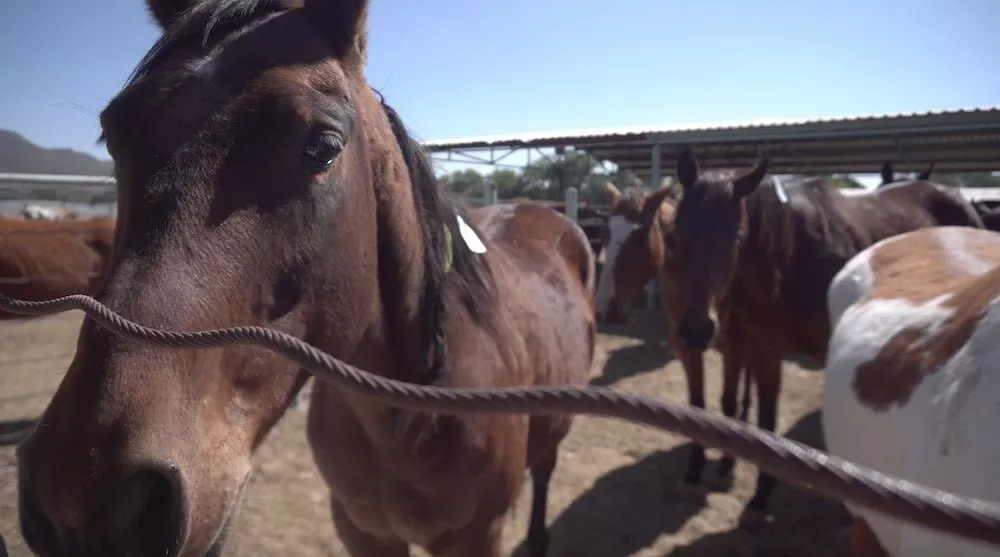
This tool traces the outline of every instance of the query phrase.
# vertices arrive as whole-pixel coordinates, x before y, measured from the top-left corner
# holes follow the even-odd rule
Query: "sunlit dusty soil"
[[[781,483],[771,502],[774,521],[741,530],[736,521],[755,485],[756,467],[739,462],[731,487],[718,485],[705,496],[676,491],[687,456],[687,440],[618,420],[579,418],[563,446],[549,501],[550,555],[592,557],[656,556],[778,556],[801,557],[846,555],[847,518],[842,505]],[[314,469],[304,434],[305,411],[291,410],[278,425],[259,452],[253,477],[229,543],[228,555],[294,557],[347,555],[335,534],[327,512],[327,492]],[[76,311],[35,320],[0,322],[0,427],[39,416],[58,384],[72,355],[82,314]],[[686,400],[686,385],[679,362],[673,360],[664,338],[665,325],[659,314],[641,313],[632,316],[632,325],[602,332],[592,374],[594,383],[682,402]],[[785,372],[778,431],[812,445],[822,447],[818,413],[823,373],[788,363]],[[0,446],[0,530],[13,557],[29,555],[17,529],[14,446]],[[524,489],[505,531],[506,550],[518,555],[528,555],[522,546],[529,514],[530,489]],[[719,412],[720,360],[715,352],[707,355],[709,409]],[[718,453],[710,450],[706,478],[712,478]]]

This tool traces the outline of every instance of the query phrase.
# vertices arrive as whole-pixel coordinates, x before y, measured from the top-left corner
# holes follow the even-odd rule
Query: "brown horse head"
[[[672,223],[673,207],[671,203],[668,215],[663,215],[661,210],[672,190],[671,186],[663,186],[654,191],[638,188],[629,188],[623,193],[609,182],[606,186],[613,204],[603,232],[606,251],[596,297],[596,310],[599,321],[608,324],[620,324],[625,322],[628,310],[635,299],[663,265],[666,254],[661,227],[666,225],[663,218]]]
[[[689,149],[683,149],[677,160],[676,175],[684,190],[684,195],[678,206],[674,231],[676,246],[676,266],[678,270],[679,289],[684,299],[682,316],[678,325],[678,332],[682,339],[691,349],[704,350],[715,335],[715,325],[710,316],[711,299],[723,294],[731,279],[745,225],[746,216],[743,200],[757,189],[767,173],[768,160],[764,157],[753,170],[734,179],[702,176],[696,158]]]
[[[125,86],[100,114],[104,137],[115,162],[118,188],[118,223],[111,266],[98,297],[112,309],[143,324],[174,330],[197,330],[244,325],[265,325],[304,339],[335,356],[382,373],[404,368],[407,380],[433,381],[443,356],[441,283],[458,281],[460,296],[482,302],[488,277],[468,250],[455,250],[448,260],[454,271],[446,276],[446,231],[459,238],[457,214],[440,196],[431,167],[392,110],[380,103],[364,78],[367,0],[147,0],[163,32]],[[235,347],[195,351],[150,347],[115,337],[88,319],[81,329],[76,356],[35,432],[20,446],[22,530],[31,548],[44,555],[203,555],[217,550],[250,471],[252,454],[308,377],[288,359],[262,349]]]

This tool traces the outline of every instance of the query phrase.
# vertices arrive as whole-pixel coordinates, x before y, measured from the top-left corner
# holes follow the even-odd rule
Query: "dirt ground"
[[[774,521],[741,529],[736,519],[755,488],[756,467],[739,462],[731,486],[715,485],[706,496],[677,490],[690,445],[686,439],[617,420],[579,417],[562,447],[559,464],[552,481],[549,504],[550,550],[551,557],[725,557],[810,557],[846,555],[848,521],[843,505],[781,483],[770,501]],[[228,546],[227,556],[346,557],[328,516],[326,491],[313,467],[304,433],[305,411],[291,409],[280,422],[257,454],[256,467]],[[82,313],[76,311],[29,321],[0,321],[0,427],[40,416],[71,358]],[[665,340],[665,323],[657,313],[637,313],[629,326],[603,330],[592,372],[593,383],[682,402],[686,400],[686,387],[680,364],[672,358]],[[780,404],[779,431],[801,442],[822,448],[818,409],[823,373],[790,363],[785,365],[784,388]],[[12,557],[29,556],[17,528],[14,446],[1,446],[0,451],[0,529]],[[523,543],[529,515],[530,491],[526,485],[505,529],[505,548],[514,555],[527,556]],[[715,352],[706,355],[709,409],[719,412],[720,360]],[[705,478],[714,478],[716,451],[710,451]]]

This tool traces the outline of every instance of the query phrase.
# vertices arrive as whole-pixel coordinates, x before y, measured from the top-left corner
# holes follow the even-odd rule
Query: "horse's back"
[[[106,260],[104,256],[72,233],[20,229],[7,222],[0,226],[0,291],[7,295],[28,300],[42,300],[75,293],[93,293]]]
[[[823,402],[823,430],[828,449],[837,456],[909,480],[959,494],[1000,502],[1000,483],[995,482],[995,471],[1000,465],[1000,444],[990,439],[994,424],[1000,422],[1000,373],[992,373],[993,362],[1000,356],[1000,296],[1000,287],[983,294],[979,281],[991,280],[1000,262],[1000,234],[966,227],[925,228],[882,240],[852,258],[831,284],[828,297],[832,326]],[[909,557],[947,555],[998,556],[1000,550],[931,531],[851,506],[852,513],[864,519],[891,557]]]
[[[596,258],[589,240],[581,227],[562,213],[540,204],[529,202],[516,203],[491,205],[473,210],[471,216],[488,241],[515,257],[533,261],[536,265],[521,267],[522,271],[548,273],[550,265],[559,265],[559,261],[549,258],[555,254],[571,269],[586,294],[593,297],[596,279]]]
[[[594,253],[587,238],[580,227],[562,213],[536,203],[518,203],[487,206],[470,212],[470,217],[485,237],[488,248],[487,254],[496,281],[501,303],[513,323],[534,369],[535,381],[541,383],[583,383],[587,379],[593,354],[596,331],[594,301],[596,274]]]
[[[878,190],[874,196],[896,204],[903,210],[913,215],[919,210],[923,210],[935,226],[966,226],[976,228],[984,228],[983,221],[973,205],[962,196],[960,192],[956,189],[925,180],[901,181]]]

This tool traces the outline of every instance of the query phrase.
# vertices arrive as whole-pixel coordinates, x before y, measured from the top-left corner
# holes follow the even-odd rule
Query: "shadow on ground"
[[[666,341],[649,341],[642,344],[622,347],[611,353],[608,357],[601,375],[590,380],[590,385],[607,387],[627,378],[660,370],[674,358],[673,352],[669,345]]]
[[[666,320],[661,313],[648,311],[633,311],[628,324],[619,326],[600,326],[601,333],[633,338],[644,341],[640,344],[625,346],[610,353],[600,376],[593,378],[589,383],[594,386],[611,386],[621,380],[629,377],[660,370],[675,357],[667,338]]]
[[[707,505],[706,495],[677,491],[691,445],[687,443],[669,450],[654,453],[633,464],[616,469],[603,476],[554,520],[550,528],[550,557],[627,557],[653,544],[661,535],[675,533]],[[846,555],[848,517],[843,505],[808,491],[780,483],[773,493],[770,506],[773,522],[734,528],[728,531],[706,535],[690,545],[677,547],[665,553],[663,557],[791,557],[806,554],[815,556],[818,548],[822,548],[822,555]],[[818,410],[797,422],[786,436],[808,445],[823,449]],[[713,490],[720,481],[708,479],[715,472],[715,465],[711,463],[705,468],[706,486]],[[513,552],[513,557],[528,557],[527,546],[524,542]]]
[[[822,371],[825,367],[823,363],[816,360],[808,356],[800,354],[793,355],[787,355],[783,360],[794,363],[804,370],[811,371]]]
[[[849,516],[843,504],[810,491],[779,482],[768,505],[773,519],[770,523],[736,528],[728,531],[707,535],[687,546],[678,547],[664,554],[664,557],[707,557],[711,556],[744,557],[793,557],[804,554],[838,556],[847,555]],[[784,436],[818,449],[825,450],[821,427],[821,413],[817,410],[798,421]]]
[[[633,464],[615,469],[600,478],[556,518],[549,528],[549,556],[600,557],[622,557],[629,556],[648,546],[663,533],[676,532],[692,517],[703,509],[707,501],[705,494],[680,492],[677,489],[681,475],[686,466],[691,444],[687,443],[669,450],[651,454]],[[529,555],[526,543],[522,542],[513,553],[511,557],[525,557]]]
[[[37,423],[36,419],[19,419],[21,420],[0,421],[0,446],[6,446],[15,445],[21,442],[34,428]]]
[[[627,324],[617,325],[599,324],[597,328],[599,333],[645,340],[655,339],[662,340],[667,338],[667,321],[665,316],[662,312],[657,310],[636,309],[629,312]]]

